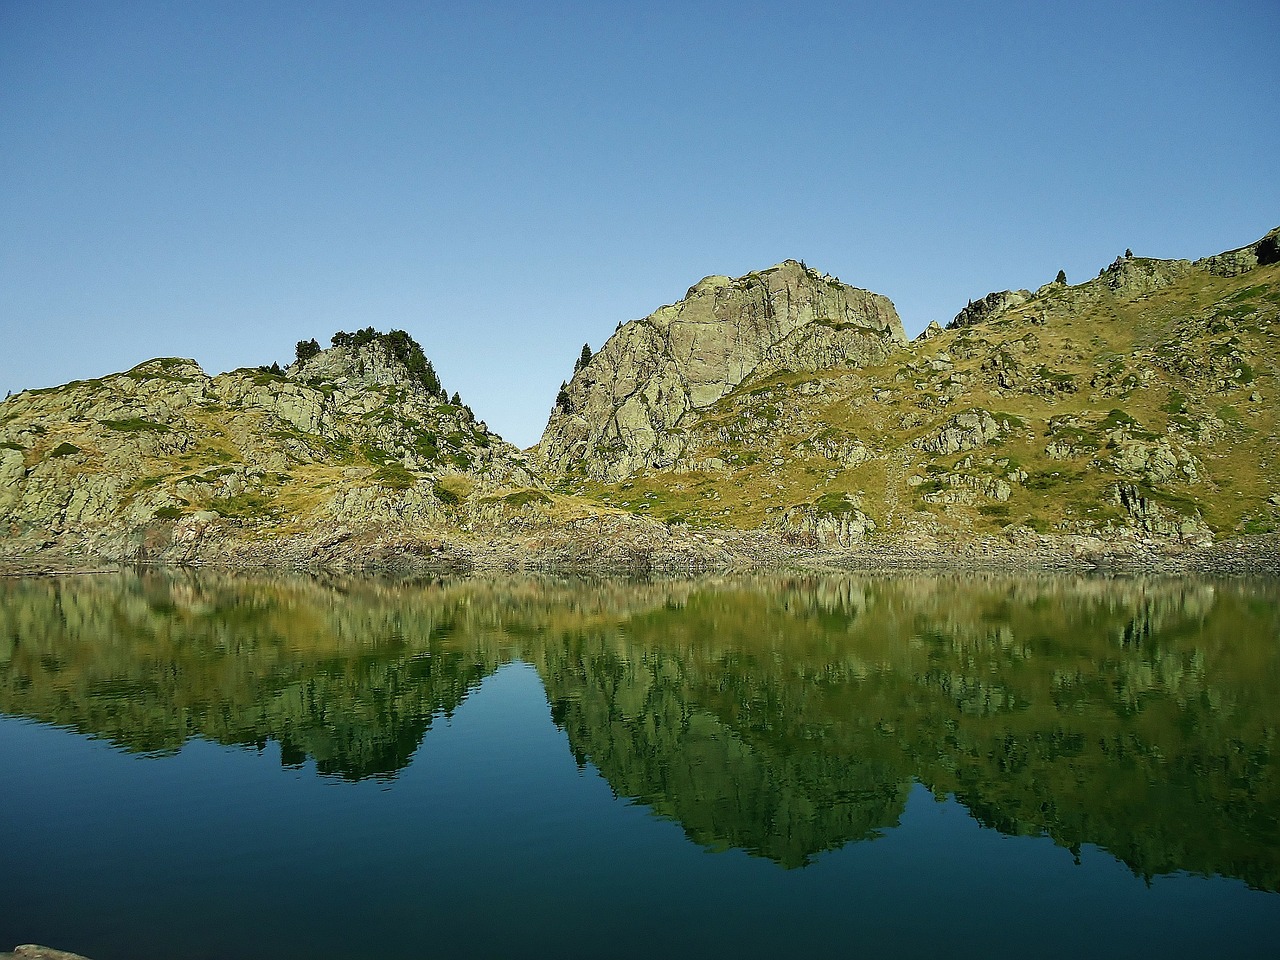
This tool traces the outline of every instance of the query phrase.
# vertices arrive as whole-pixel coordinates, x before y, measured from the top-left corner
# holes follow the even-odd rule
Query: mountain
[[[333,348],[312,353],[286,369],[248,368],[210,377],[189,359],[157,359],[105,378],[21,393],[0,405],[0,522],[9,548],[53,545],[103,556],[187,560],[235,557],[268,540],[293,543],[302,558],[358,535],[366,540],[407,527],[427,528],[448,505],[466,497],[537,485],[519,451],[492,433],[463,404],[447,402],[420,347],[402,334],[379,335],[371,331],[336,336]]]
[[[907,341],[893,304],[885,297],[846,285],[791,259],[763,271],[736,278],[709,276],[688,290],[685,298],[642,319],[622,325],[597,354],[578,367],[560,395],[535,454],[540,466],[555,474],[580,473],[591,477],[618,479],[643,468],[668,466],[678,460],[685,446],[682,428],[745,381],[779,371],[804,371],[878,363]]]
[[[877,301],[869,320],[852,320],[848,299],[815,301],[800,330],[854,327],[859,346],[820,357],[801,349],[786,362],[765,361],[733,383],[723,378],[694,404],[678,393],[672,408],[648,416],[670,426],[655,444],[642,429],[640,444],[617,429],[639,379],[619,364],[622,345],[651,340],[652,319],[624,326],[568,386],[568,402],[555,410],[537,454],[560,490],[682,524],[772,529],[816,546],[849,548],[876,536],[898,535],[913,543],[936,544],[982,536],[1054,535],[1137,542],[1152,536],[1192,543],[1280,530],[1280,440],[1276,401],[1280,324],[1279,230],[1252,245],[1195,262],[1122,256],[1084,284],[1050,282],[1036,291],[1000,291],[969,303],[944,331],[935,325],[912,344],[900,344],[893,306]],[[783,264],[790,304],[822,283],[810,270]],[[715,277],[690,291],[689,299],[659,315],[680,318],[727,284]],[[731,310],[747,299],[744,278],[728,283]],[[738,326],[725,322],[721,339],[735,337]]]
[[[402,331],[338,333],[329,348],[300,342],[295,364],[208,376],[192,360],[156,359],[110,377],[21,393],[0,404],[0,556],[21,571],[46,556],[75,566],[98,559],[283,565],[692,568],[763,563],[1049,565],[1159,562],[1225,569],[1280,569],[1280,430],[1276,406],[1280,321],[1279,229],[1246,246],[1194,262],[1122,255],[1088,282],[988,293],[909,343],[891,301],[791,261],[737,278],[708,276],[676,303],[619,327],[596,355],[586,348],[557,400],[539,445],[523,454],[479,423],[456,394],[449,400],[422,348]]]

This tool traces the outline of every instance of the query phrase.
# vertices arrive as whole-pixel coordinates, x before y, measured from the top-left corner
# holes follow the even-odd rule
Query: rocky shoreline
[[[1280,535],[1260,535],[1207,543],[1187,543],[1173,540],[1044,535],[1022,529],[1003,536],[982,536],[966,539],[906,534],[878,535],[848,546],[823,547],[791,541],[774,531],[706,530],[664,530],[656,536],[652,526],[593,522],[578,528],[555,529],[524,537],[474,537],[406,538],[385,530],[332,536],[329,542],[298,536],[253,541],[236,538],[206,541],[200,551],[188,555],[100,552],[82,547],[33,549],[0,557],[0,576],[11,577],[91,573],[133,566],[154,566],[396,573],[586,573],[624,575],[726,573],[778,570],[886,572],[900,570],[1046,571],[1231,576],[1280,576]]]
[[[0,953],[0,960],[88,960],[81,955],[32,944],[18,945],[11,953]]]

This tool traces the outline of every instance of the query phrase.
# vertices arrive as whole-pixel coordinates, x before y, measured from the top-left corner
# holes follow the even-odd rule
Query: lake
[[[0,950],[39,941],[101,960],[462,957],[1115,956],[1273,957],[1280,932],[1280,584],[1270,581],[930,575],[726,578],[645,582],[557,578],[420,580],[153,571],[0,582]]]

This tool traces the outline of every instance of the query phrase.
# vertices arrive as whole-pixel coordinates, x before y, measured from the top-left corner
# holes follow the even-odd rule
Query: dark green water
[[[152,573],[0,582],[0,949],[36,940],[105,960],[240,958],[952,956],[1274,956],[1280,928],[1280,591],[1278,583],[905,576],[634,583],[543,580],[416,582]]]

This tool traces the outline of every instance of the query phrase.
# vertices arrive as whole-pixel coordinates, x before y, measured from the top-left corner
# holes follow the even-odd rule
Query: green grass
[[[396,457],[384,450],[371,444],[366,443],[362,443],[359,447],[360,452],[368,463],[374,466],[383,466],[398,462],[400,458]]]
[[[208,508],[224,517],[247,519],[274,519],[277,505],[273,498],[261,492],[249,490],[235,496],[212,500]]]
[[[552,498],[542,491],[529,489],[513,492],[495,500],[512,507],[521,508],[534,504],[543,505],[548,505],[553,502]]]
[[[1241,532],[1248,534],[1264,534],[1275,533],[1279,528],[1275,521],[1263,519],[1252,519],[1244,522],[1241,527]]]
[[[469,478],[461,476],[450,476],[440,478],[433,483],[433,491],[436,497],[443,503],[447,505],[454,505],[467,498],[471,491],[473,484]]]
[[[1189,516],[1199,512],[1199,505],[1194,499],[1169,492],[1163,489],[1144,484],[1138,484],[1137,488],[1143,497],[1179,514]]]
[[[830,492],[823,494],[814,500],[812,507],[815,513],[822,516],[841,516],[849,514],[856,510],[857,506],[851,498],[845,493]]]
[[[171,428],[167,425],[137,417],[120,420],[103,420],[97,421],[103,426],[109,429],[121,432],[169,432]]]
[[[211,483],[226,476],[236,473],[236,468],[223,466],[210,469],[200,473],[190,474],[177,478],[176,483]]]
[[[419,477],[398,463],[386,463],[375,470],[374,477],[378,484],[389,489],[400,490],[410,489],[417,484]]]
[[[156,486],[168,479],[167,475],[150,475],[140,477],[132,482],[126,490],[126,494],[135,494],[145,489],[148,489]]]
[[[1036,491],[1042,491],[1052,489],[1070,480],[1070,474],[1059,471],[1036,471],[1029,474],[1023,485],[1027,490]]]

